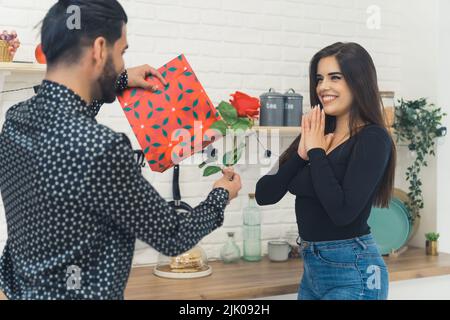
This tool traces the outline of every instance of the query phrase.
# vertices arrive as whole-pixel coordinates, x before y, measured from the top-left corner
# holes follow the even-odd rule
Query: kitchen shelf
[[[282,127],[262,126],[254,126],[253,129],[258,132],[264,131],[268,131],[269,132],[277,130],[280,134],[289,135],[294,135],[296,136],[300,134],[301,127]],[[389,127],[389,130],[391,134],[395,134],[395,130],[391,127]]]
[[[266,131],[269,133],[277,130],[280,135],[291,135],[296,136],[300,134],[300,127],[282,127],[262,126],[256,126],[252,128],[258,132],[262,132]]]
[[[0,62],[0,72],[22,73],[31,73],[44,74],[46,70],[46,65],[34,63],[23,62]]]
[[[21,77],[25,78],[30,74],[33,78],[38,77],[43,78],[45,74],[46,70],[46,65],[28,62],[0,62],[0,92],[3,91],[5,82],[9,81],[7,79],[10,75],[20,74]],[[1,112],[2,101],[4,95],[0,94],[0,110]]]

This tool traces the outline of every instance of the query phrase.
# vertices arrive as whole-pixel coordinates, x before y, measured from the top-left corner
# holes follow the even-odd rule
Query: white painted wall
[[[437,103],[437,94],[438,38],[437,34],[438,22],[438,0],[426,1],[417,1],[399,0],[402,9],[399,14],[401,41],[401,81],[397,96],[412,100],[424,97],[428,98],[430,103]],[[423,190],[425,206],[421,213],[422,217],[419,230],[412,240],[411,245],[423,247],[425,242],[424,233],[437,230],[436,213],[436,178],[437,174],[436,165],[436,158],[429,158],[429,168],[423,168],[422,174]],[[407,192],[409,186],[404,177],[407,168],[413,161],[413,156],[405,146],[399,146],[398,151],[398,165],[396,175],[396,185]]]
[[[434,36],[437,32],[437,0],[401,0],[395,1],[379,0],[190,0],[123,0],[123,4],[130,18],[128,29],[130,49],[125,58],[129,66],[148,63],[158,67],[181,52],[185,53],[214,103],[227,99],[230,93],[240,90],[257,96],[273,87],[282,92],[292,87],[304,95],[308,107],[308,63],[313,54],[323,47],[337,41],[357,41],[367,48],[374,58],[378,70],[381,89],[395,91],[408,98],[428,96],[436,102],[438,77],[434,53],[439,44]],[[24,45],[17,54],[17,60],[33,60],[34,49],[39,40],[34,27],[54,1],[46,0],[0,0],[0,30],[4,25],[17,30]],[[241,168],[237,170],[242,174],[244,186],[240,197],[227,208],[224,227],[204,239],[201,243],[212,259],[218,256],[227,231],[236,231],[239,245],[242,239],[241,231],[242,207],[247,203],[246,194],[253,191],[259,176],[258,168]],[[287,230],[295,226],[294,197],[288,196],[276,206],[262,208],[264,242],[284,235]],[[199,170],[194,167],[182,166],[181,171],[181,191],[184,199],[192,205],[198,204],[210,190],[214,179],[203,179]],[[436,228],[436,167],[433,160],[424,174],[426,207],[423,214],[423,226],[413,244],[423,246],[423,232]],[[127,133],[137,148],[137,143],[119,106],[115,103],[104,107],[99,116],[99,121],[118,131]],[[162,174],[153,173],[147,168],[144,175],[166,199],[171,200],[171,186],[172,170]],[[369,30],[366,25],[367,7],[377,5],[381,10],[381,30]],[[6,94],[0,104],[0,126],[4,114],[11,105],[30,96],[32,91],[22,93]],[[156,262],[157,254],[139,242],[135,262],[139,264]],[[39,79],[10,77],[5,89],[22,87],[38,83]],[[401,150],[396,185],[405,188],[403,174],[407,153]],[[3,208],[0,204],[0,251],[4,244],[6,229]],[[284,145],[288,144],[291,138],[285,138]],[[447,171],[442,163],[440,171]],[[442,190],[446,183],[441,181]]]
[[[436,171],[440,172],[437,178],[437,188],[436,192],[437,198],[437,218],[438,230],[441,234],[440,245],[440,249],[446,252],[450,252],[450,199],[449,195],[450,169],[450,141],[447,139],[441,139],[438,146],[437,166]],[[450,94],[448,76],[450,69],[450,20],[447,18],[450,11],[450,2],[445,0],[439,0],[439,28],[438,35],[439,39],[438,46],[438,59],[439,63],[437,66],[437,85],[438,95],[437,104],[441,107],[450,115]],[[450,129],[450,122],[448,116],[444,124]]]

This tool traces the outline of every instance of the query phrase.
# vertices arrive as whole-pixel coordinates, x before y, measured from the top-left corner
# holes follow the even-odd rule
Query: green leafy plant
[[[446,114],[433,104],[429,104],[425,98],[409,101],[402,99],[399,101],[400,105],[396,106],[394,126],[397,142],[403,142],[407,143],[409,150],[415,153],[415,158],[412,164],[406,169],[406,180],[409,181],[409,196],[411,201],[407,205],[410,211],[420,217],[419,210],[424,208],[424,203],[422,191],[422,182],[420,178],[420,174],[422,167],[427,167],[428,164],[426,159],[427,155],[434,155],[435,138],[446,135],[446,128],[442,127],[441,121]]]
[[[440,235],[439,233],[431,232],[432,233],[427,233],[425,234],[426,240],[431,241],[437,241],[439,239]]]
[[[224,154],[222,160],[223,166],[228,167],[236,165],[242,156],[242,152],[247,145],[244,143],[238,143],[238,138],[237,134],[244,132],[252,128],[254,124],[253,120],[246,116],[244,117],[240,117],[235,107],[229,103],[222,101],[217,108],[217,109],[223,120],[215,122],[211,127],[211,129],[216,129],[224,136],[231,132],[234,133],[232,150]],[[222,168],[218,165],[213,165],[205,168],[202,176],[210,176],[222,171]],[[208,164],[208,160],[199,165],[199,168],[203,168]]]

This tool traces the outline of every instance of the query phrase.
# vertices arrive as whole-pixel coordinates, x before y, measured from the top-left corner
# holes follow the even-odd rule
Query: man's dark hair
[[[70,63],[76,63],[79,59],[85,46],[91,46],[95,39],[99,37],[104,37],[107,41],[109,45],[112,45],[121,37],[123,25],[128,22],[127,16],[121,4],[116,0],[59,0],[49,11],[43,20],[41,32],[41,38],[42,48],[49,66],[53,65],[60,62]],[[74,11],[71,6],[78,6],[80,13],[80,21],[79,28],[69,28],[67,22],[73,20]]]

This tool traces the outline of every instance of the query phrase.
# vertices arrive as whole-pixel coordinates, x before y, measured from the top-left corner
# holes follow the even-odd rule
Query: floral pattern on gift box
[[[156,77],[149,76],[146,81],[159,87],[159,91],[153,92],[137,88],[131,88],[124,91],[118,98],[124,112],[152,170],[159,172],[163,172],[195,153],[201,151],[210,144],[213,136],[218,136],[212,131],[208,131],[213,124],[222,119],[213,105],[184,55],[180,55],[162,67],[158,70],[169,84],[164,87]],[[187,154],[183,154],[183,148],[190,150]],[[189,141],[185,141],[186,133],[189,133]]]

